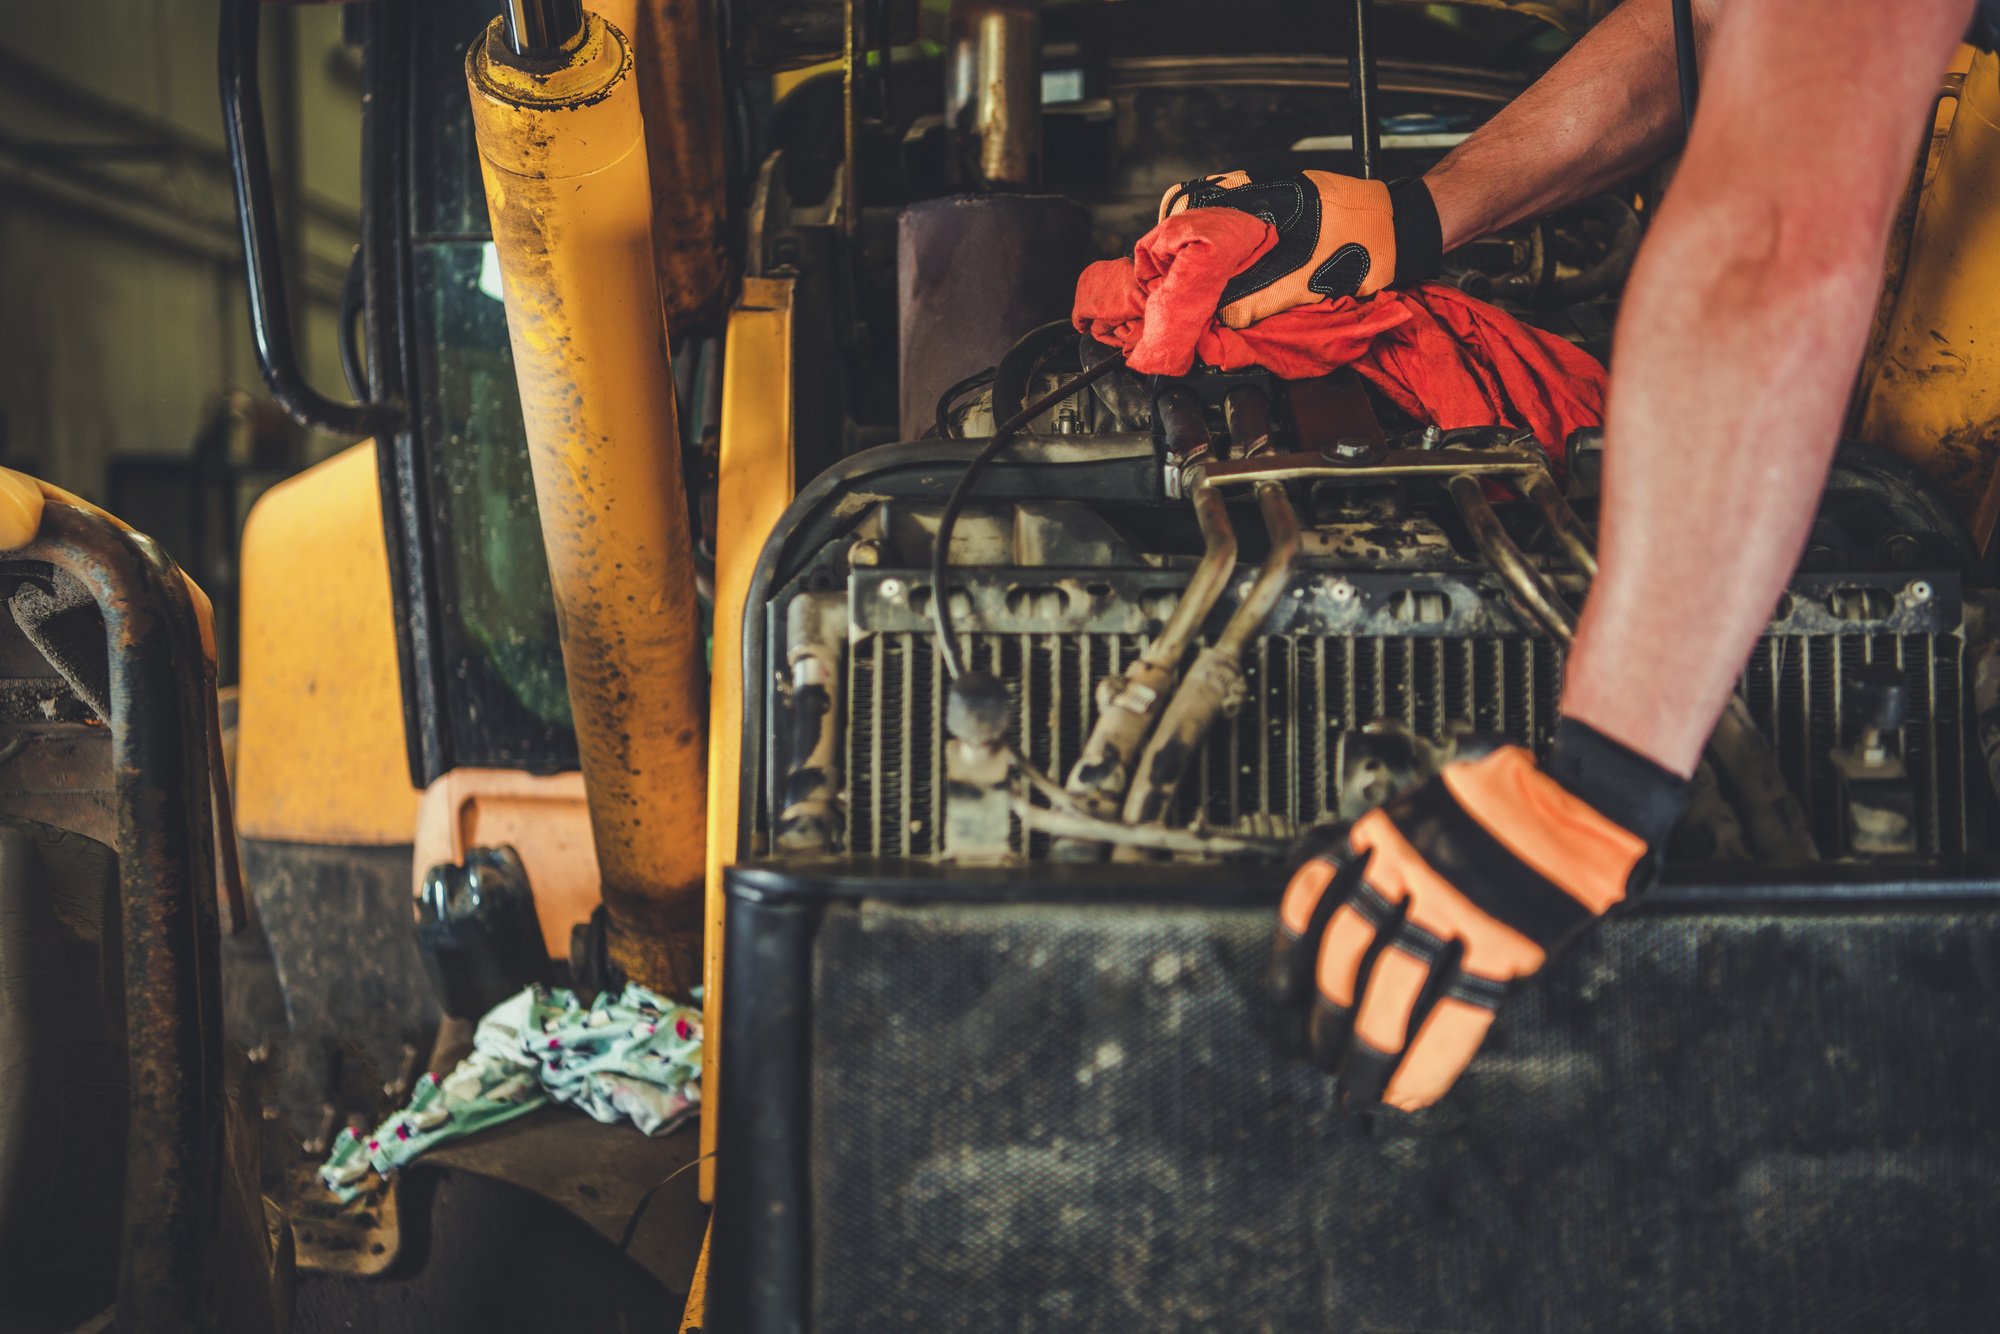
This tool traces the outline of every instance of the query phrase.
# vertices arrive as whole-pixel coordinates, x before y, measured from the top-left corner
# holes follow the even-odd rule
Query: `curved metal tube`
[[[1482,554],[1527,611],[1542,628],[1566,647],[1573,641],[1577,616],[1552,583],[1534,566],[1506,532],[1476,478],[1464,475],[1452,477],[1447,487]]]
[[[1726,797],[1732,797],[1748,849],[1756,858],[1783,863],[1811,862],[1820,859],[1802,805],[1786,780],[1771,747],[1740,696],[1731,694],[1708,742],[1705,763],[1715,770]]]
[[[1205,833],[1159,826],[1136,827],[1109,820],[1042,808],[1020,799],[1013,808],[1025,827],[1058,837],[1198,857],[1241,855],[1279,857],[1288,851],[1293,840],[1253,837],[1229,833]]]
[[[1240,658],[1251,637],[1258,632],[1282,598],[1301,545],[1298,519],[1282,484],[1264,483],[1255,488],[1271,543],[1271,551],[1246,597],[1226,625],[1214,648]]]
[[[1273,444],[1269,401],[1262,390],[1251,384],[1241,384],[1229,389],[1224,398],[1225,420],[1230,434],[1232,451],[1239,458],[1252,458],[1272,451]]]
[[[0,557],[0,570],[50,564],[83,582],[103,617],[109,646],[109,694],[120,887],[120,930],[132,1114],[126,1140],[125,1196],[117,1321],[120,1331],[180,1331],[200,1327],[221,1168],[223,1108],[219,933],[207,711],[199,694],[209,681],[199,623],[185,578],[156,542],[72,505],[49,503],[34,542]]]
[[[1145,662],[1176,671],[1200,627],[1226,589],[1237,560],[1238,542],[1222,496],[1196,471],[1191,499],[1204,544],[1204,553],[1184,592],[1160,633],[1151,640],[1141,656]]]
[[[1548,474],[1530,474],[1521,483],[1521,490],[1540,513],[1573,564],[1588,578],[1596,578],[1597,564],[1593,537]]]
[[[218,68],[223,120],[244,255],[252,334],[260,371],[273,396],[300,425],[332,435],[356,438],[392,431],[404,415],[399,407],[382,403],[339,403],[318,392],[306,379],[293,342],[292,321],[284,284],[282,253],[277,234],[258,73],[260,0],[224,0],[220,7]]]
[[[1181,662],[1197,632],[1226,588],[1237,562],[1237,540],[1220,493],[1197,479],[1191,497],[1204,539],[1204,555],[1165,626],[1120,678],[1109,679],[1100,689],[1099,712],[1080,758],[1067,778],[1066,788],[1088,807],[1108,815],[1116,812],[1127,788],[1132,767],[1174,693]]]
[[[1731,695],[1707,747],[1707,759],[1734,800],[1752,854],[1788,863],[1818,859],[1799,800],[1786,783],[1769,746],[1740,697]],[[1577,617],[1547,577],[1534,567],[1505,532],[1476,479],[1462,476],[1451,479],[1449,489],[1483,554],[1532,616],[1567,648],[1574,639]],[[1580,531],[1581,525],[1544,476],[1542,498],[1536,496],[1532,478],[1523,487],[1563,540],[1564,526],[1546,503],[1551,497]],[[1594,558],[1586,572],[1595,575]]]
[[[1260,631],[1282,597],[1301,546],[1298,519],[1281,483],[1260,483],[1256,490],[1272,546],[1259,574],[1214,644],[1202,651],[1168,705],[1138,765],[1122,811],[1127,824],[1145,825],[1162,823],[1196,749],[1219,716],[1232,712],[1241,698],[1242,654],[1250,639]],[[1117,856],[1125,861],[1143,857],[1143,851],[1123,846]]]
[[[1105,807],[1104,814],[1114,813],[1127,785],[1129,772],[1172,693],[1187,650],[1227,586],[1237,561],[1238,543],[1222,495],[1207,483],[1202,468],[1187,469],[1190,497],[1204,542],[1204,553],[1167,622],[1120,678],[1107,681],[1101,689],[1098,715],[1078,761],[1067,776],[1066,789],[1090,808]]]

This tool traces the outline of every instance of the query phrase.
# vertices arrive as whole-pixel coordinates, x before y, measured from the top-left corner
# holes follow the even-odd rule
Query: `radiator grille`
[[[1247,699],[1236,717],[1216,725],[1180,793],[1178,820],[1228,824],[1266,812],[1300,825],[1322,819],[1334,796],[1328,787],[1339,733],[1378,718],[1401,719],[1421,735],[1437,737],[1455,720],[1539,749],[1549,740],[1561,687],[1561,650],[1550,640],[1525,637],[1442,638],[1274,636],[1259,641],[1247,665]],[[1966,849],[1966,748],[1960,639],[1947,633],[1772,637],[1761,642],[1739,688],[1807,811],[1820,847],[1836,846],[1838,817],[1829,753],[1843,733],[1840,680],[1859,663],[1890,661],[1902,668],[1909,690],[1904,752],[1916,789],[1920,849],[1925,856],[1954,855]],[[847,750],[850,850],[863,855],[935,855],[942,818],[943,673],[930,635],[879,631],[854,642],[848,675]],[[1077,758],[1093,721],[1095,681],[1121,671],[1144,645],[1136,635],[1067,633],[962,636],[968,667],[990,671],[1007,683],[1013,700],[1012,739],[1036,766],[1061,778]],[[1047,839],[1035,833],[1027,846],[1030,857],[1047,855]]]

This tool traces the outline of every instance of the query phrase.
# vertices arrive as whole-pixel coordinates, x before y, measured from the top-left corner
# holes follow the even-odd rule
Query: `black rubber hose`
[[[943,439],[954,439],[959,438],[952,422],[952,411],[961,397],[972,390],[990,383],[994,380],[997,368],[989,367],[964,378],[947,388],[940,397],[936,407],[934,431],[937,437]]]
[[[992,414],[996,423],[1006,420],[1021,411],[1036,367],[1051,351],[1051,344],[1059,338],[1066,342],[1075,330],[1069,320],[1063,319],[1038,326],[1022,336],[1001,359],[994,372],[992,404]]]
[[[930,615],[937,644],[949,677],[955,681],[962,673],[962,664],[949,622],[948,554],[955,523],[977,477],[1019,431],[1037,417],[1096,382],[1122,362],[1122,353],[1115,352],[1024,406],[998,426],[986,444],[970,462],[954,486],[941,515],[932,553],[931,572]]]
[[[1609,292],[1621,284],[1629,273],[1644,231],[1637,214],[1627,202],[1614,196],[1600,195],[1576,205],[1572,212],[1602,223],[1611,233],[1603,257],[1567,278],[1553,279],[1550,292],[1556,303],[1566,306]]]

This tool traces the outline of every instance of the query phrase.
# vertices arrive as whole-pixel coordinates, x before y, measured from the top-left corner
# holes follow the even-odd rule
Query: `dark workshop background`
[[[236,534],[252,499],[268,485],[341,447],[293,428],[264,394],[254,361],[217,91],[215,0],[0,0],[0,462],[78,492],[159,538],[210,592],[219,612],[234,621]],[[339,292],[358,232],[360,79],[359,51],[343,43],[341,5],[272,5],[264,13],[262,66],[268,135],[303,359],[315,384],[344,396],[336,335]],[[234,679],[233,654],[224,649],[224,679]]]

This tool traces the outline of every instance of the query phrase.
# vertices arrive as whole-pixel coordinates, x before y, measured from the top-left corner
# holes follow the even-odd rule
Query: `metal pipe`
[[[947,60],[946,126],[959,172],[988,187],[1032,188],[1039,182],[1041,165],[1040,6],[1032,0],[959,0],[951,9]]]
[[[1576,568],[1588,578],[1595,578],[1598,569],[1593,537],[1548,474],[1531,474],[1520,482],[1521,490],[1535,506]]]
[[[1244,384],[1231,387],[1224,396],[1224,411],[1232,452],[1236,458],[1248,458],[1267,453],[1272,449],[1271,419],[1269,400],[1261,389],[1253,385]]]
[[[1237,561],[1237,539],[1221,494],[1207,484],[1200,464],[1185,469],[1183,488],[1188,491],[1204,543],[1203,555],[1165,625],[1121,676],[1108,678],[1097,685],[1098,715],[1082,752],[1064,784],[1085,808],[1102,815],[1113,815],[1121,806],[1131,769],[1175,687],[1181,663],[1198,632],[1226,588]],[[1198,410],[1192,418],[1176,412],[1167,426],[1169,452],[1193,458],[1205,457],[1210,445]],[[1084,855],[1084,849],[1058,845],[1057,856]],[[1165,422],[1168,396],[1162,395],[1162,417]]]
[[[466,57],[474,125],[493,230],[581,762],[603,882],[611,958],[629,977],[657,990],[683,994],[699,983],[705,824],[704,749],[706,679],[673,386],[653,258],[650,182],[631,49],[616,28],[588,13],[584,35],[558,67],[526,70],[507,64],[503,21],[496,18]]]
[[[1205,620],[1225,591],[1237,560],[1238,543],[1221,493],[1208,485],[1196,472],[1191,500],[1205,549],[1185,591],[1159,634],[1148,643],[1140,660],[1175,671]]]
[[[806,593],[794,599],[788,611],[789,663],[791,670],[792,747],[782,792],[785,803],[775,829],[775,845],[783,853],[826,852],[839,847],[844,834],[845,814],[842,802],[840,687],[847,634],[847,601],[845,593]]]
[[[1349,69],[1351,102],[1354,116],[1353,140],[1358,159],[1357,175],[1365,179],[1374,179],[1380,171],[1380,129],[1374,109],[1377,80],[1372,32],[1373,0],[1355,0],[1355,44]]]
[[[502,17],[506,47],[516,57],[538,61],[553,60],[584,31],[584,10],[580,0],[504,0]]]
[[[1553,637],[1566,647],[1573,641],[1577,616],[1553,584],[1534,566],[1507,533],[1484,494],[1480,482],[1474,477],[1462,475],[1450,479],[1448,489],[1482,554],[1530,616]]]
[[[1128,825],[1153,825],[1163,823],[1196,750],[1218,716],[1233,713],[1242,698],[1242,655],[1250,639],[1261,630],[1282,597],[1301,546],[1299,523],[1283,485],[1263,482],[1256,491],[1272,547],[1258,575],[1213,646],[1203,649],[1166,707],[1133,776],[1121,815]],[[1143,859],[1143,850],[1121,847],[1115,856],[1120,860]]]
[[[1240,657],[1251,637],[1260,630],[1284,594],[1301,542],[1298,519],[1282,484],[1263,483],[1255,491],[1271,542],[1271,551],[1245,598],[1227,623],[1214,648]]]
[[[1809,861],[1817,858],[1800,803],[1785,781],[1768,744],[1739,696],[1731,695],[1707,747],[1707,762],[1714,767],[1727,793],[1733,796],[1752,852],[1760,858],[1785,861]],[[1449,490],[1483,555],[1529,614],[1567,649],[1573,642],[1578,617],[1547,577],[1529,561],[1504,530],[1476,479],[1462,476],[1451,479]]]
[[[1014,811],[1025,827],[1061,839],[1110,844],[1156,852],[1201,857],[1252,855],[1263,857],[1281,856],[1290,849],[1292,840],[1259,838],[1225,833],[1206,833],[1158,826],[1136,827],[1105,819],[1046,809],[1023,800],[1015,802]]]
[[[268,150],[265,139],[258,69],[260,0],[223,0],[220,9],[218,68],[224,126],[243,249],[253,339],[260,370],[270,392],[294,419],[310,429],[354,439],[395,429],[402,416],[401,408],[385,403],[339,403],[319,393],[307,380],[299,362],[284,282],[282,250],[276,228]]]
[[[1208,466],[1208,480],[1217,487],[1243,486],[1266,481],[1296,481],[1327,480],[1350,482],[1366,477],[1391,478],[1486,476],[1518,479],[1547,470],[1547,462],[1538,450],[1508,448],[1491,450],[1425,449],[1397,449],[1356,461],[1336,460],[1316,451],[1260,454],[1257,458],[1220,461]]]

